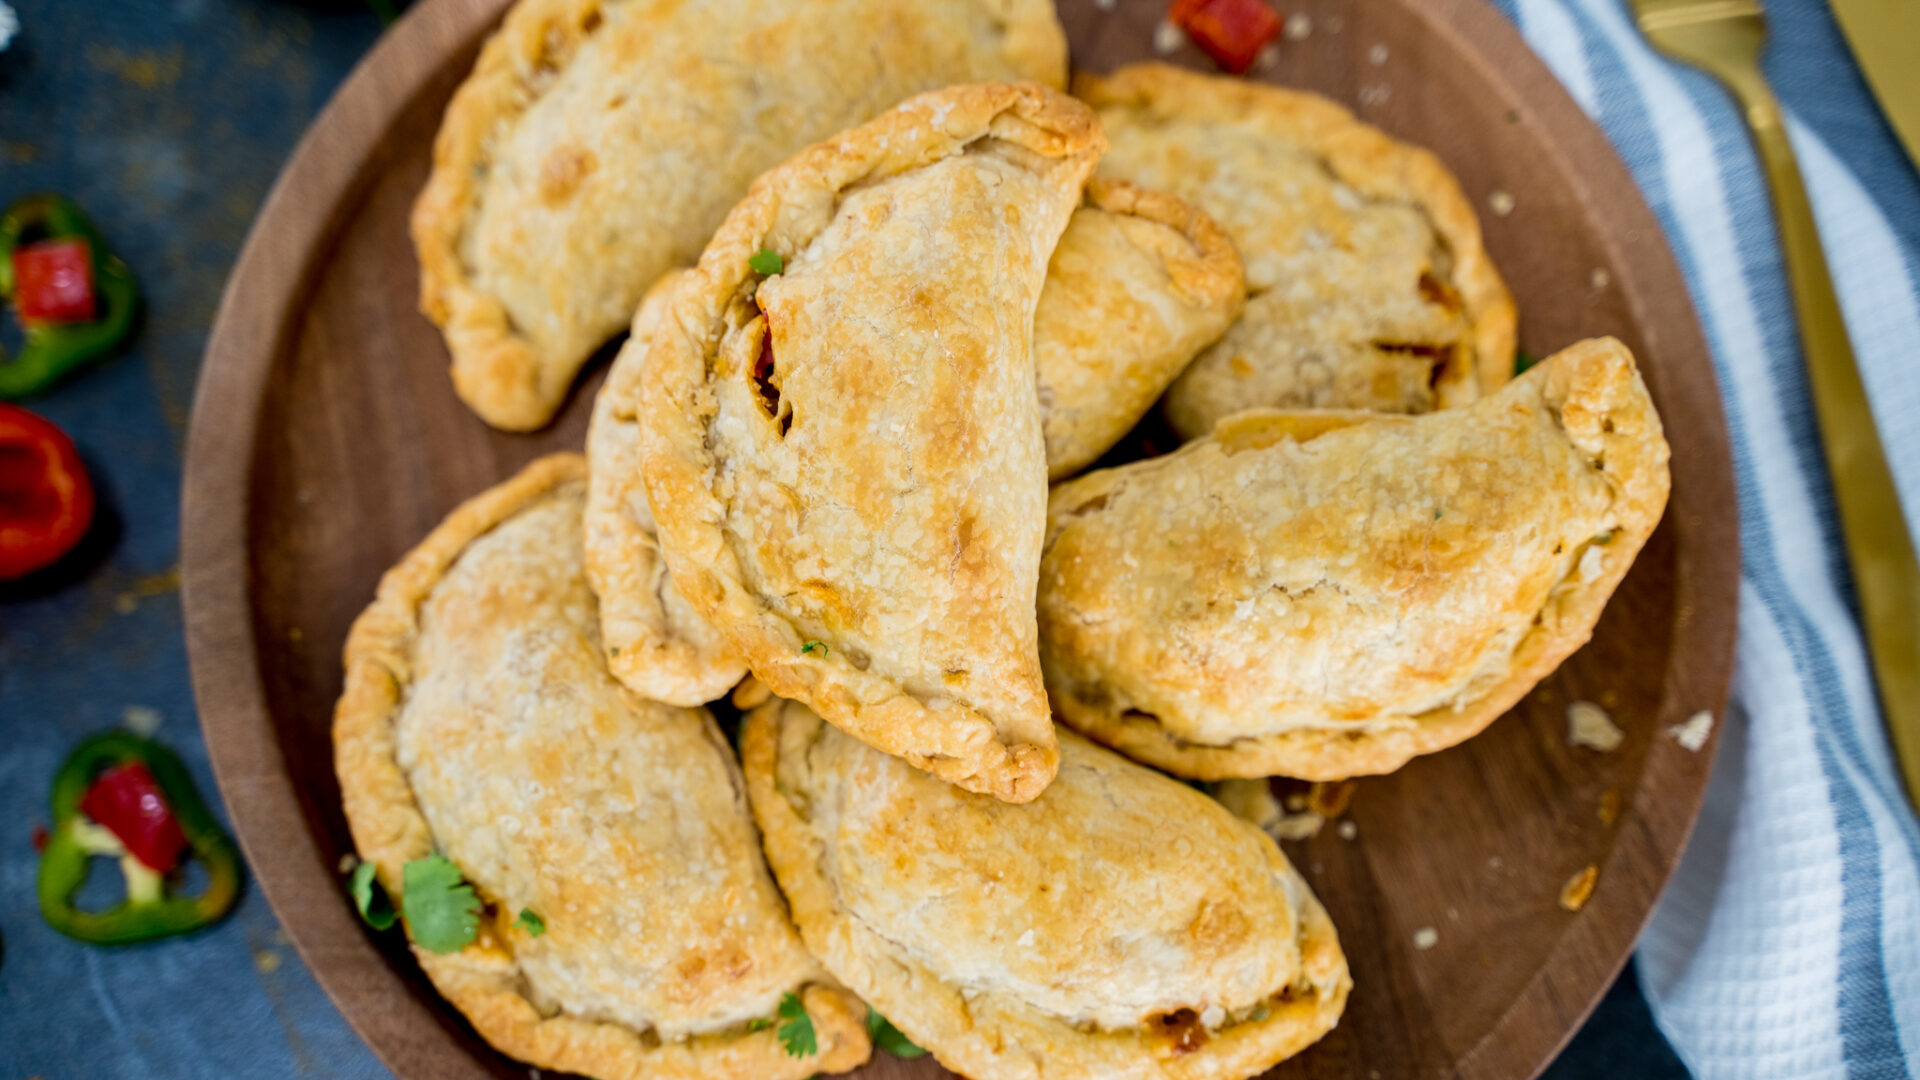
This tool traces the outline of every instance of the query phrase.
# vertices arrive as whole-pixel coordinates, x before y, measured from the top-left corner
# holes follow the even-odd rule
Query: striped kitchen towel
[[[1813,419],[1765,184],[1737,113],[1717,83],[1654,53],[1638,35],[1623,0],[1496,0],[1585,109],[1610,135],[1667,230],[1711,345],[1727,410],[1741,510],[1744,565],[1737,670],[1721,754],[1694,838],[1640,945],[1637,970],[1656,1019],[1693,1073],[1704,1080],[1795,1078],[1914,1080],[1920,1063],[1920,826],[1905,798],[1878,714]],[[1890,136],[1822,0],[1765,0],[1772,37],[1766,68],[1783,99],[1851,335],[1911,525],[1920,520],[1920,178]]]

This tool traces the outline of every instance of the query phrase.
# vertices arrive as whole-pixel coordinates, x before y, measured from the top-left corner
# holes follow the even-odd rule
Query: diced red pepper
[[[32,830],[30,836],[32,847],[37,854],[44,854],[50,841],[51,834],[44,824],[36,824]]]
[[[94,781],[78,804],[81,812],[117,837],[131,855],[155,872],[164,874],[174,869],[187,845],[186,837],[146,763],[130,760],[105,771]]]
[[[82,541],[92,523],[95,498],[90,479],[70,439],[54,424],[25,409],[0,402],[0,581],[11,580],[51,565]]]
[[[92,251],[86,238],[70,237],[43,241],[17,248],[11,253],[16,286],[16,306],[22,323],[29,326],[57,323],[85,323],[95,321],[96,313]]]
[[[1173,0],[1168,17],[1224,69],[1232,74],[1243,74],[1252,66],[1263,49],[1277,37],[1282,27],[1280,16],[1262,0]]]

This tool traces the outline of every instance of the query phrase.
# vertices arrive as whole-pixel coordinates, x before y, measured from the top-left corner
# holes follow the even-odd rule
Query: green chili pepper
[[[238,896],[241,862],[233,844],[198,795],[186,769],[172,752],[152,741],[124,732],[109,732],[91,737],[77,748],[55,776],[51,798],[52,830],[39,866],[38,891],[42,915],[53,928],[75,939],[96,944],[126,944],[187,932],[212,924],[228,912]],[[178,876],[148,868],[106,827],[90,820],[79,807],[103,773],[134,764],[146,767],[184,836],[188,850],[206,869],[209,885],[197,896],[177,896]],[[118,855],[127,880],[127,897],[119,906],[100,912],[82,911],[74,901],[86,877],[91,855]]]
[[[25,346],[18,357],[10,361],[0,354],[0,400],[17,400],[40,392],[85,365],[110,353],[130,334],[139,303],[138,289],[127,266],[107,250],[89,218],[71,201],[59,195],[40,194],[15,202],[0,218],[0,298],[17,303],[13,254],[30,236],[33,240],[84,239],[91,250],[93,285],[100,309],[90,322],[24,325]]]

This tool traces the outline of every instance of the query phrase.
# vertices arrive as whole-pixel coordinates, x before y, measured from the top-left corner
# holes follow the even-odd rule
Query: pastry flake
[[[773,700],[748,714],[742,729],[742,761],[768,857],[807,944],[835,975],[949,1069],[977,1080],[1130,1076],[1229,1079],[1256,1075],[1322,1037],[1338,1021],[1352,982],[1328,914],[1272,840],[1201,793],[1063,731],[1059,774],[1037,800],[1020,806],[965,792],[850,739],[798,703]]]
[[[1244,313],[1220,340],[1196,358],[1169,391],[1163,409],[1174,428],[1186,439],[1204,435],[1223,417],[1247,407],[1362,409],[1409,414],[1462,405],[1504,384],[1512,375],[1516,318],[1510,295],[1483,247],[1478,221],[1456,181],[1435,155],[1392,139],[1333,102],[1309,93],[1148,63],[1126,67],[1107,77],[1078,75],[1075,92],[1098,110],[1112,146],[1099,171],[1190,201],[1219,222],[1240,249],[1249,293]]]
[[[346,687],[334,719],[336,765],[355,846],[397,896],[406,866],[437,852],[455,864],[485,905],[474,942],[444,955],[416,945],[413,952],[436,987],[496,1048],[539,1067],[602,1077],[742,1075],[799,1078],[855,1067],[870,1053],[860,1005],[826,976],[800,943],[762,859],[732,754],[709,714],[640,700],[610,678],[599,658],[596,613],[578,554],[586,469],[579,455],[555,455],[462,506],[383,579],[377,598],[352,628],[346,651]],[[765,1024],[792,993],[813,1019],[818,1053],[793,1058]]]
[[[1132,757],[1194,779],[1283,775],[1321,781],[1391,771],[1413,757],[1453,745],[1479,732],[1588,640],[1602,609],[1661,517],[1669,491],[1668,451],[1658,416],[1626,348],[1610,338],[1573,345],[1471,407],[1418,417],[1250,411],[1167,456],[1090,474],[1054,489],[1040,593],[1043,662],[1059,719]]]
[[[1017,802],[1033,798],[1051,777],[1058,756],[1037,658],[1034,592],[1045,514],[1046,468],[1030,346],[1033,315],[1051,253],[1103,143],[1085,106],[1035,84],[981,84],[926,94],[765,174],[727,220],[672,301],[645,359],[638,404],[642,469],[662,548],[678,589],[776,694],[805,701],[852,734],[955,783]],[[749,263],[764,252],[778,258],[782,272],[763,277]]]
[[[1197,353],[1220,336],[1239,313],[1244,300],[1244,277],[1231,241],[1212,220],[1176,198],[1097,177],[1088,183],[1086,204],[1074,214],[1053,254],[1034,324],[1034,352],[1050,478],[1058,480],[1083,470],[1125,435]]]
[[[914,93],[982,79],[1029,79],[1062,86],[1067,49],[1050,0],[821,0],[802,5],[769,4],[759,0],[519,0],[450,103],[435,145],[433,172],[415,207],[411,229],[422,264],[421,307],[447,338],[456,391],[483,419],[497,427],[525,431],[548,423],[591,353],[628,323],[646,289],[665,269],[693,262],[713,230],[756,175],[808,144],[875,115]]]

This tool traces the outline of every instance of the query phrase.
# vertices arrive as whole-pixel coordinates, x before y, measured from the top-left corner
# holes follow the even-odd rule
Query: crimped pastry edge
[[[1615,481],[1619,516],[1602,574],[1588,582],[1564,582],[1550,594],[1539,623],[1516,646],[1509,674],[1465,708],[1444,707],[1408,717],[1392,728],[1347,730],[1303,729],[1241,739],[1223,746],[1194,743],[1170,734],[1159,722],[1092,705],[1069,686],[1049,685],[1056,716],[1070,727],[1134,759],[1189,779],[1212,780],[1284,776],[1318,782],[1392,772],[1417,756],[1452,747],[1479,733],[1514,705],[1589,640],[1603,609],[1663,515],[1669,491],[1668,450],[1657,413],[1626,346],[1611,337],[1584,340],[1542,361],[1527,375],[1547,382],[1550,400],[1557,391],[1562,427],[1578,426],[1600,450],[1583,453],[1606,461],[1605,475]],[[1378,418],[1364,412],[1321,413],[1250,409],[1222,420],[1216,429],[1264,423],[1293,427],[1292,437],[1309,438],[1328,430]],[[1599,384],[1591,397],[1600,406],[1567,408],[1567,385],[1576,381]],[[1602,431],[1602,422],[1612,422],[1615,430]]]
[[[571,360],[546,355],[513,328],[503,301],[473,284],[459,247],[480,198],[475,170],[489,159],[488,148],[498,127],[524,114],[542,94],[529,77],[544,65],[557,71],[604,22],[600,12],[608,0],[519,0],[484,45],[474,67],[450,100],[434,143],[432,171],[412,210],[410,229],[421,266],[419,310],[441,330],[452,358],[451,373],[457,395],[490,426],[509,431],[534,431],[551,422],[589,356]],[[1007,33],[1003,53],[1011,71],[1041,73],[1042,81],[1057,89],[1065,86],[1065,40],[1050,0],[979,0],[1000,18]]]
[[[586,480],[586,459],[575,452],[539,458],[510,479],[464,502],[383,577],[374,602],[355,620],[344,650],[345,686],[334,716],[335,765],[349,826],[360,858],[375,864],[382,886],[398,896],[404,864],[435,851],[431,833],[398,760],[395,721],[411,677],[420,606],[470,543],[563,487]],[[521,991],[517,964],[493,927],[483,922],[479,938],[465,949],[445,956],[409,945],[434,987],[470,1021],[477,1032],[503,1053],[539,1067],[617,1080],[651,1077],[691,1080],[720,1074],[798,1080],[818,1072],[843,1072],[866,1061],[870,1053],[863,1005],[838,987],[811,983],[801,992],[823,1053],[801,1060],[786,1055],[774,1030],[698,1037],[668,1044],[620,1024],[564,1015],[546,1016]]]
[[[1019,141],[1041,157],[1084,160],[1086,173],[1106,144],[1093,113],[1074,100],[1035,83],[983,83],[948,88],[913,98],[869,123],[814,146],[760,177],[723,223],[687,280],[682,282],[650,352],[639,405],[646,486],[669,569],[684,599],[725,634],[756,676],[777,695],[801,700],[853,736],[962,787],[1014,802],[1030,801],[1051,781],[1059,761],[1050,716],[1001,722],[957,701],[937,711],[890,680],[857,668],[836,649],[823,656],[802,652],[802,637],[789,620],[757,603],[744,583],[739,556],[722,526],[723,508],[710,483],[718,464],[706,443],[707,421],[696,414],[695,399],[709,394],[711,353],[726,306],[750,273],[748,259],[768,244],[786,206],[824,188],[835,193],[940,160],[984,136]],[[795,249],[813,238],[781,236]]]
[[[1456,178],[1432,151],[1397,140],[1354,116],[1346,107],[1312,92],[1185,70],[1155,60],[1124,66],[1107,76],[1079,72],[1073,78],[1073,92],[1097,110],[1128,107],[1161,116],[1238,121],[1255,118],[1277,135],[1315,150],[1338,179],[1366,196],[1410,203],[1426,214],[1453,258],[1450,276],[1470,321],[1473,356],[1451,363],[1436,383],[1437,407],[1454,408],[1492,392],[1512,379],[1518,314],[1511,294],[1485,248],[1480,223]]]
[[[822,723],[798,704],[774,698],[752,709],[741,721],[741,755],[749,796],[769,862],[786,896],[804,942],[828,970],[947,1067],[974,1080],[1052,1080],[1120,1076],[1177,1080],[1231,1080],[1254,1076],[1310,1046],[1338,1024],[1353,982],[1330,917],[1305,883],[1298,915],[1302,967],[1330,992],[1271,1001],[1266,1019],[1242,1021],[1214,1032],[1198,1049],[1178,1056],[1156,1052],[1146,1032],[1088,1032],[1005,995],[988,993],[966,996],[882,936],[864,927],[840,906],[832,878],[821,869],[822,841],[795,808],[796,793],[783,791],[779,781],[780,731],[784,723]],[[1018,1031],[1020,1053],[1003,1053],[1007,1031]]]
[[[1240,257],[1230,238],[1214,219],[1184,200],[1122,180],[1096,176],[1088,178],[1082,203],[1113,214],[1137,218],[1170,229],[1179,237],[1157,253],[1175,293],[1183,303],[1197,309],[1218,309],[1225,314],[1222,331],[1237,318],[1245,302],[1245,276]],[[1086,427],[1117,427],[1111,438],[1102,435],[1088,444],[1096,449],[1064,454],[1056,461],[1049,450],[1049,482],[1058,482],[1079,473],[1124,437],[1153,406],[1159,392],[1142,402],[1123,424],[1099,425],[1084,421],[1073,426],[1075,433],[1084,436]],[[1159,391],[1176,380],[1184,365],[1168,374]],[[1189,363],[1205,346],[1186,358]]]

